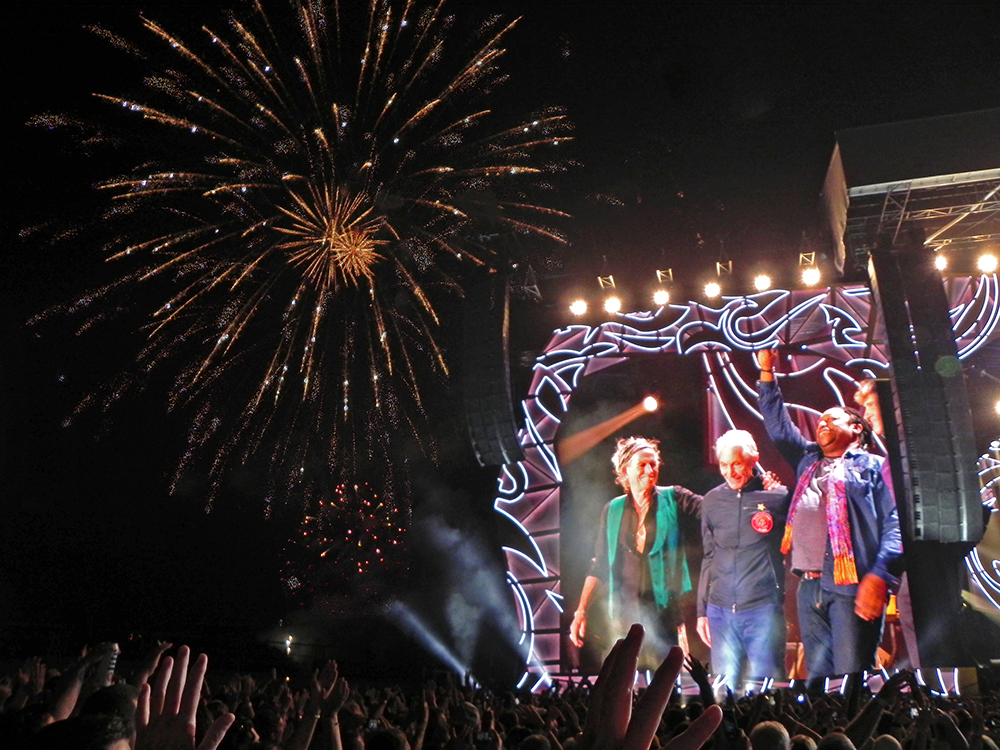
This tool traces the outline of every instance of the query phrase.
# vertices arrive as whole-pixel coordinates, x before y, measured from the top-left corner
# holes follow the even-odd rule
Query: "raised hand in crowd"
[[[698,686],[701,699],[704,706],[712,705],[716,703],[715,696],[709,677],[709,673],[705,665],[695,657],[689,654],[686,659],[685,664],[686,669],[691,677]]]
[[[60,680],[59,685],[49,704],[49,711],[52,721],[59,721],[69,718],[77,707],[94,691],[108,682],[108,660],[111,654],[116,653],[117,645],[109,643],[105,643],[93,648],[83,650],[81,657],[65,670]],[[97,675],[93,673],[103,668],[104,674]]]
[[[134,750],[215,750],[235,720],[233,713],[225,713],[211,724],[201,742],[196,745],[196,716],[208,662],[207,656],[201,653],[189,667],[190,649],[186,646],[180,646],[176,658],[166,657],[160,665],[153,685],[146,683],[140,687],[136,716],[137,738]]]
[[[42,692],[45,680],[46,666],[38,656],[26,660],[21,668],[17,669],[16,678],[17,687],[9,701],[8,710],[20,710],[28,703],[30,699]]]
[[[134,678],[134,685],[138,687],[148,682],[149,679],[156,670],[164,653],[173,647],[172,643],[157,640],[156,644],[149,652],[143,660]]]
[[[307,699],[302,712],[302,717],[288,745],[288,750],[305,750],[310,747],[317,725],[322,717],[327,717],[330,736],[328,745],[334,750],[340,750],[342,743],[337,715],[347,700],[350,690],[348,683],[339,676],[336,662],[329,660],[321,670],[317,669],[313,673]]]
[[[634,624],[625,639],[618,642],[605,660],[592,695],[582,738],[579,745],[582,750],[648,750],[681,669],[684,657],[681,648],[674,647],[657,670],[647,690],[633,711],[632,700],[632,686],[644,633],[642,626]],[[722,718],[719,708],[711,705],[687,729],[664,746],[665,750],[698,750],[712,735]]]

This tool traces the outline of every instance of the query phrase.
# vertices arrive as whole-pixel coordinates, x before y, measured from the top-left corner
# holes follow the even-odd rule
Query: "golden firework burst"
[[[135,167],[98,184],[112,200],[99,222],[105,256],[122,264],[116,281],[63,307],[85,318],[81,330],[105,316],[99,302],[149,315],[142,322],[150,337],[124,381],[144,385],[153,369],[173,367],[169,407],[193,412],[187,445],[174,479],[207,462],[214,492],[230,468],[258,467],[272,497],[287,497],[298,488],[335,486],[360,460],[391,467],[388,451],[396,437],[426,434],[422,386],[447,378],[448,364],[437,342],[445,293],[457,298],[470,268],[500,269],[522,258],[507,257],[511,247],[527,254],[564,239],[549,222],[566,215],[546,203],[553,194],[552,174],[565,170],[570,126],[562,111],[550,107],[518,119],[491,98],[507,77],[501,68],[505,40],[516,24],[494,15],[477,27],[459,27],[443,2],[295,0],[266,9],[258,0],[219,27],[181,34],[144,17],[140,23],[153,37],[150,51],[104,33],[121,50],[136,55],[145,88],[124,96],[97,94],[114,109],[91,136],[130,149]],[[37,125],[51,128],[52,119],[38,118]]]
[[[294,265],[304,267],[304,273],[315,279],[317,283],[330,283],[335,290],[341,281],[357,286],[362,276],[371,284],[374,280],[373,266],[383,259],[377,248],[388,244],[387,240],[376,239],[384,220],[371,217],[372,208],[365,205],[370,203],[361,196],[351,197],[336,188],[317,202],[315,190],[310,191],[314,201],[309,202],[294,194],[295,207],[291,210],[284,207],[278,207],[291,221],[291,227],[276,226],[275,230],[293,237],[277,247],[289,251],[289,261]]]

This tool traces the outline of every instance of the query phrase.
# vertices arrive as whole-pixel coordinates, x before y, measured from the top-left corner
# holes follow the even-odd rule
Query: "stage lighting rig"
[[[821,273],[816,261],[816,252],[799,252],[799,266],[801,270],[801,279],[803,284],[810,287],[818,285],[821,279]]]

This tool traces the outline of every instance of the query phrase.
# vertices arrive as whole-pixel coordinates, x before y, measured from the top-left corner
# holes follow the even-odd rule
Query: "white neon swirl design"
[[[521,407],[526,419],[519,436],[526,458],[516,466],[502,467],[495,507],[523,528],[545,565],[544,576],[556,578],[551,587],[530,595],[513,576],[510,583],[525,616],[521,618],[529,645],[525,673],[518,686],[534,678],[536,687],[550,677],[543,663],[558,661],[559,653],[536,653],[532,607],[556,601],[559,579],[548,568],[559,560],[544,561],[533,535],[546,529],[534,528],[529,518],[546,503],[558,503],[562,472],[554,451],[555,436],[571,404],[572,394],[584,376],[636,356],[664,354],[702,354],[707,388],[729,424],[737,424],[731,409],[738,408],[758,419],[752,384],[741,376],[728,353],[781,345],[787,352],[797,345],[805,361],[794,355],[796,367],[781,378],[821,378],[839,404],[843,402],[837,383],[855,381],[850,371],[885,374],[889,369],[884,346],[867,335],[871,298],[868,288],[858,286],[802,291],[771,290],[748,296],[723,297],[717,308],[697,303],[670,304],[654,311],[617,314],[599,326],[572,324],[556,329],[534,366],[531,388]],[[946,286],[954,328],[967,321],[955,335],[960,359],[965,359],[985,344],[1000,327],[1000,280],[996,273],[966,280],[951,278]],[[967,563],[988,598],[1000,609],[1000,569],[988,574],[979,558],[971,555]],[[789,403],[788,408],[816,416],[820,412],[806,405]],[[506,554],[524,558],[525,552],[507,548]],[[806,341],[795,337],[804,330],[813,338]]]

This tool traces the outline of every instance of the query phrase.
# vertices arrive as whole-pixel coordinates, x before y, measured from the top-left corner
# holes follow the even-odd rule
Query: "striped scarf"
[[[850,530],[845,483],[845,471],[843,458],[833,462],[826,486],[826,518],[829,536],[834,557],[834,583],[838,585],[857,584],[858,580]],[[822,460],[817,461],[799,478],[794,492],[787,519],[781,547],[782,554],[787,554],[791,547],[793,522],[801,498],[811,481]]]

